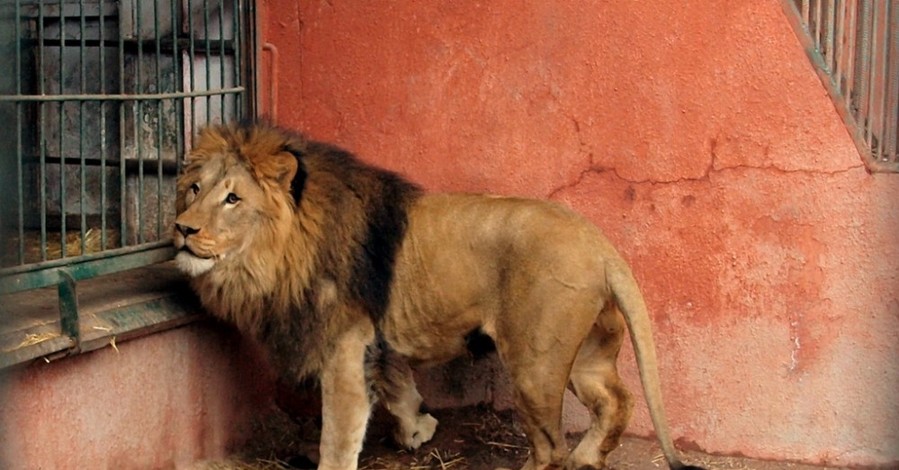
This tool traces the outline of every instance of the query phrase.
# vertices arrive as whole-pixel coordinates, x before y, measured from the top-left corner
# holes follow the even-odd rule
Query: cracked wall
[[[278,47],[278,122],[352,149],[366,159],[404,173],[431,190],[485,191],[557,199],[573,206],[600,226],[632,263],[653,314],[669,417],[675,436],[708,451],[843,465],[899,462],[898,354],[899,350],[899,177],[867,174],[846,131],[785,18],[780,1],[666,0],[651,2],[399,2],[395,3],[262,1],[263,38]],[[630,430],[641,435],[651,433],[644,405],[639,405]],[[627,382],[639,389],[631,353],[621,359]]]

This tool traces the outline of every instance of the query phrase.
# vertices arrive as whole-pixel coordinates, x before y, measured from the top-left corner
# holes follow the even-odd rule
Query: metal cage
[[[171,259],[172,253],[169,237],[174,215],[174,182],[197,129],[209,123],[227,121],[252,115],[253,0],[6,0],[0,3],[0,62],[7,68],[0,76],[0,235],[0,295],[58,285],[61,329],[73,328],[66,300],[77,281]],[[7,316],[0,305],[0,321]]]
[[[868,0],[783,0],[786,12],[817,71],[837,107],[869,169],[873,171],[899,172],[899,2]]]

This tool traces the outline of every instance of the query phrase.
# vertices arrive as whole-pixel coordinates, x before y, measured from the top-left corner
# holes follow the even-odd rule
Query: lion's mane
[[[209,127],[202,132],[185,168],[185,176],[198,170],[209,161],[230,154],[247,168],[255,181],[264,191],[266,201],[253,201],[265,210],[265,222],[255,226],[255,242],[227,263],[227,267],[194,277],[191,282],[203,303],[213,314],[237,325],[240,330],[256,337],[269,347],[274,360],[297,376],[307,376],[317,371],[328,352],[329,340],[362,314],[376,323],[386,311],[395,257],[407,225],[407,209],[421,193],[420,189],[393,173],[366,164],[348,152],[327,144],[308,140],[301,135],[266,123],[244,123],[235,125]],[[295,158],[296,169],[287,186],[278,183],[285,170],[285,158]],[[178,212],[185,210],[184,196],[188,178],[179,179]]]

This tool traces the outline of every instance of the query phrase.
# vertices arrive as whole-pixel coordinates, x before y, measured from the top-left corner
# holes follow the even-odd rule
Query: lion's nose
[[[199,232],[199,229],[180,223],[176,223],[175,226],[178,231],[185,237]]]

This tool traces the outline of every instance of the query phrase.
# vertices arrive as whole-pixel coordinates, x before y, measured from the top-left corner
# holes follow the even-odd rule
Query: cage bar
[[[870,0],[783,0],[784,9],[833,100],[869,170],[899,172],[899,73],[899,7],[896,3]]]
[[[87,226],[87,217],[85,203],[87,192],[87,178],[85,154],[85,126],[84,111],[85,103],[82,99],[78,101],[79,111],[79,138],[80,191],[79,204],[80,222],[79,233],[80,253],[85,253],[87,250],[86,238]],[[85,42],[87,29],[84,8],[84,0],[79,0],[80,40],[79,56],[80,58],[80,93],[86,94],[86,86],[88,82],[85,55],[86,42]]]
[[[16,163],[16,173],[17,183],[16,187],[17,195],[17,211],[16,218],[18,227],[18,242],[16,245],[17,263],[24,263],[24,176],[23,162],[22,115],[22,103],[16,103],[16,150],[17,154]],[[15,0],[15,24],[16,48],[15,57],[16,93],[21,94],[22,61],[21,46],[21,22],[20,18],[21,6],[21,0]]]
[[[59,170],[59,187],[60,195],[59,199],[60,239],[60,250],[62,259],[67,257],[66,228],[67,230],[66,217],[67,184],[66,171],[66,149],[64,137],[65,133],[65,106],[66,102],[59,102],[58,119],[58,148],[60,161]],[[59,53],[58,92],[62,94],[65,81],[64,74],[66,68],[64,61],[66,47],[65,43],[66,35],[66,22],[64,12],[64,0],[59,0]]]
[[[888,73],[890,78],[889,83],[889,92],[887,109],[888,113],[887,135],[889,144],[887,155],[894,155],[896,160],[899,160],[899,147],[897,141],[899,137],[899,7],[894,3],[890,3],[890,22],[889,26],[890,30],[891,41],[889,41],[890,49],[889,57],[890,69]]]

